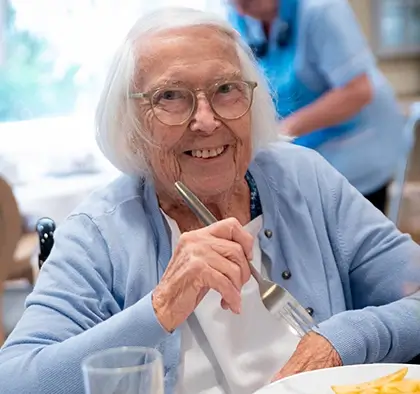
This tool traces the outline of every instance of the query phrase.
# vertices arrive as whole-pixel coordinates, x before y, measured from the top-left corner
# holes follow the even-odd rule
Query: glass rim
[[[147,369],[149,364],[153,364],[157,361],[162,362],[162,355],[157,349],[138,346],[124,346],[120,347],[110,348],[109,349],[98,351],[86,357],[82,362],[82,370],[85,372],[93,372],[96,374],[104,374],[108,375],[113,374],[115,375],[139,372],[143,371]],[[101,357],[119,353],[140,353],[152,355],[156,358],[154,360],[146,364],[133,366],[121,367],[96,367],[89,365],[89,363]]]
[[[215,108],[213,102],[214,95],[216,94],[216,91],[212,92],[211,96],[206,95],[207,101],[215,115],[222,119],[230,121],[239,119],[248,113],[252,106],[254,99],[254,92],[258,85],[256,82],[250,81],[224,81],[220,83],[215,84],[214,87],[220,86],[227,83],[239,83],[247,86],[250,90],[250,94],[248,106],[242,114],[231,117],[222,116]],[[192,105],[189,114],[182,121],[176,122],[168,122],[164,121],[157,115],[155,107],[152,101],[153,97],[157,94],[169,88],[167,87],[162,87],[155,90],[150,98],[150,103],[153,114],[159,122],[167,126],[180,126],[188,122],[188,121],[192,116],[196,109],[197,105],[197,97],[195,92],[202,89],[191,90],[193,89],[181,87],[173,87],[172,90],[176,90],[185,91],[191,94],[192,100]]]

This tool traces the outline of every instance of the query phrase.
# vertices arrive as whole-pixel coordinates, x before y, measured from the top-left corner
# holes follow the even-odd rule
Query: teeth
[[[207,150],[208,149],[202,150],[193,150],[191,151],[193,157],[204,158],[210,158],[215,157],[221,154],[225,149],[224,147],[219,147],[219,148]]]

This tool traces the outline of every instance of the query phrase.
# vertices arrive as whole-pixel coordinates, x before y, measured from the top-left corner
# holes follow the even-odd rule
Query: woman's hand
[[[250,278],[249,261],[252,257],[253,238],[241,225],[236,219],[230,218],[218,222],[210,226],[194,231],[183,233],[165,272],[160,282],[153,292],[152,301],[157,317],[161,324],[170,333],[187,319],[210,289],[217,291],[222,297],[221,305],[225,309],[229,309],[239,315],[241,308],[241,299],[240,292],[242,287]]]
[[[317,333],[311,332],[304,336],[297,346],[297,348],[292,356],[283,368],[277,373],[273,379],[274,381],[302,372],[332,367],[341,366],[342,362],[340,356],[327,339]]]

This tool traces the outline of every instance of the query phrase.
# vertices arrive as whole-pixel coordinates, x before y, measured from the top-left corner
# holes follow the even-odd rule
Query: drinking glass
[[[163,366],[162,356],[156,349],[140,347],[120,347],[98,352],[90,356],[83,361],[82,367],[86,394],[164,394]]]

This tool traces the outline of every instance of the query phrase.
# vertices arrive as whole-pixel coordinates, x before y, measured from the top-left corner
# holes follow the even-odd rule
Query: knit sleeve
[[[160,325],[153,310],[150,293],[132,306],[122,310],[112,293],[112,266],[106,244],[100,232],[94,223],[88,216],[81,214],[70,218],[57,229],[55,237],[55,244],[51,254],[42,269],[33,293],[27,299],[24,315],[0,352],[0,392],[4,394],[27,393],[60,394],[78,394],[84,392],[81,365],[83,359],[94,352],[109,348],[111,343],[113,347],[124,346],[139,346],[154,347],[168,335]]]
[[[408,361],[420,353],[420,344],[417,339],[420,332],[420,295],[414,291],[420,287],[420,247],[407,235],[401,234],[392,223],[354,188],[334,169],[326,161],[319,157],[316,164],[328,230],[337,262],[348,272],[354,310],[340,313],[320,324],[318,332],[326,337],[338,351],[344,364],[372,363],[377,362],[401,362]]]

